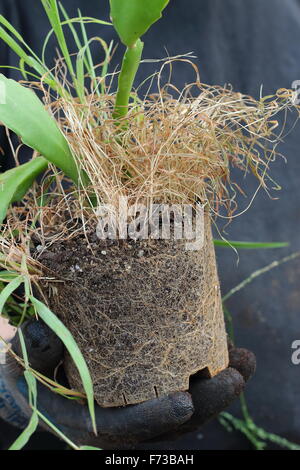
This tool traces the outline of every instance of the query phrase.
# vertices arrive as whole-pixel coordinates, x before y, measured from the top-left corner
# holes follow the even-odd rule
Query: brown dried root
[[[251,171],[264,189],[268,190],[270,183],[274,185],[268,174],[270,162],[274,160],[277,154],[276,147],[282,136],[274,131],[278,128],[277,113],[291,108],[291,96],[288,90],[279,90],[276,95],[257,101],[253,98],[234,92],[229,88],[213,87],[197,83],[185,88],[176,99],[168,93],[168,87],[161,89],[159,94],[150,95],[142,102],[137,100],[131,107],[128,119],[118,127],[112,119],[113,98],[109,94],[99,98],[94,95],[87,96],[85,104],[60,100],[54,104],[55,111],[63,111],[65,118],[60,119],[60,123],[80,166],[85,170],[91,181],[91,190],[97,195],[98,203],[117,205],[120,196],[126,196],[132,204],[142,202],[148,204],[154,201],[164,203],[193,203],[197,200],[208,204],[216,215],[224,206],[229,216],[236,210],[236,193],[241,190],[231,178],[231,168],[236,167],[246,173]],[[197,87],[197,97],[192,97],[192,87]]]
[[[13,208],[8,216],[5,234],[18,228],[30,240],[33,233],[49,244],[86,230],[91,218],[95,220],[95,212],[87,203],[87,197],[96,196],[95,208],[100,204],[109,204],[117,208],[120,196],[127,196],[129,204],[142,203],[147,205],[154,202],[188,204],[197,201],[209,205],[211,216],[226,213],[229,220],[237,210],[237,192],[245,193],[234,180],[231,170],[235,167],[246,173],[251,173],[258,179],[258,185],[267,191],[276,185],[269,175],[270,163],[278,156],[277,146],[284,136],[277,119],[294,107],[292,100],[292,91],[281,89],[275,95],[257,99],[233,91],[230,87],[209,86],[201,83],[196,66],[196,81],[180,91],[170,84],[161,86],[162,71],[167,64],[172,68],[173,58],[165,62],[157,75],[158,93],[149,95],[142,101],[134,95],[127,118],[117,126],[112,118],[114,95],[108,87],[105,95],[87,91],[83,103],[76,99],[61,99],[51,101],[49,92],[40,83],[30,84],[44,92],[44,100],[49,110],[55,117],[67,139],[79,166],[83,168],[90,180],[90,187],[83,189],[74,188],[68,189],[55,169],[50,167],[51,174],[44,178],[41,186],[36,184],[25,200],[26,207]],[[63,74],[63,65],[58,63],[58,73]],[[68,88],[68,83],[63,76],[64,87]],[[175,59],[183,62],[192,63],[187,59]]]

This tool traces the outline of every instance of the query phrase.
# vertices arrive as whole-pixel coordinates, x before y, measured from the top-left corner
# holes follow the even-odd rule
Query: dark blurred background
[[[144,58],[157,59],[194,51],[203,82],[222,85],[230,83],[235,90],[258,97],[263,85],[263,94],[268,95],[283,87],[290,88],[294,80],[300,80],[300,0],[171,0],[162,19],[145,36]],[[257,373],[248,386],[246,395],[251,414],[258,425],[300,444],[300,367],[291,363],[291,343],[300,337],[300,292],[299,288],[300,260],[294,260],[260,277],[229,300],[228,306],[233,316],[237,345],[253,350],[257,357]],[[272,192],[273,200],[261,190],[247,212],[226,227],[225,237],[235,240],[254,241],[290,241],[290,248],[276,250],[239,251],[239,262],[234,250],[218,248],[217,252],[222,291],[225,293],[256,270],[288,254],[300,249],[300,209],[299,205],[300,187],[300,141],[299,124],[286,138],[280,149],[288,161],[279,158],[273,165],[272,175],[282,188],[280,192]],[[39,0],[0,0],[0,13],[10,20],[34,49],[40,53],[44,38],[49,29],[48,22]],[[175,443],[159,444],[155,448],[184,449],[249,449],[251,445],[242,434],[235,432],[229,433],[215,420],[193,434],[188,435]],[[70,16],[77,16],[76,9],[80,8],[83,15],[108,19],[108,0],[62,0]],[[33,449],[54,449],[65,446],[50,435],[37,434],[27,447]],[[173,81],[179,88],[194,80],[193,70],[185,64],[176,66]],[[247,197],[239,196],[240,211],[249,204],[257,184],[250,176],[245,182],[240,174],[238,181],[246,191]],[[0,421],[0,448],[6,448],[19,433]],[[19,65],[15,55],[1,43],[0,64]],[[0,146],[5,149],[5,156],[1,158],[2,171],[14,165],[2,130]],[[90,35],[99,35],[108,40],[113,36],[110,27],[93,28]],[[146,64],[140,68],[138,81],[151,73],[158,64]],[[49,62],[56,55],[54,43],[50,41],[48,52]],[[240,406],[236,402],[229,411],[237,417],[241,415]],[[123,49],[120,45],[113,59],[113,65],[119,63]],[[291,113],[288,117],[287,129],[291,128],[296,118]],[[20,79],[18,72],[5,70],[6,75]],[[95,44],[94,55],[101,60],[101,52]],[[22,156],[26,160],[26,150]]]

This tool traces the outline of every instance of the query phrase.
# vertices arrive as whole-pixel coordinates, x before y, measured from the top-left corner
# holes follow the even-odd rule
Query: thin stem
[[[63,440],[72,448],[75,450],[80,450],[80,448],[74,443],[64,434],[44,415],[38,410],[36,408],[35,410],[40,419],[45,422],[46,425],[50,428]]]
[[[261,275],[268,272],[277,267],[300,256],[300,252],[296,252],[279,260],[277,260],[266,266],[265,267],[254,272],[246,279],[238,285],[232,289],[224,296],[222,300],[224,302],[237,292],[244,288],[244,287],[250,283],[255,279]]]
[[[246,400],[245,395],[243,392],[240,396],[240,402],[243,415],[244,419],[248,426],[248,427],[250,426],[251,427],[254,423],[249,413],[247,404]]]

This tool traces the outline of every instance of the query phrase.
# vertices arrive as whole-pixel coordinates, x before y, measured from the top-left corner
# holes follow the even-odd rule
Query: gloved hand
[[[246,381],[253,375],[255,368],[255,356],[250,351],[230,347],[230,366],[213,378],[206,378],[200,373],[191,378],[189,392],[178,392],[136,405],[117,408],[106,408],[96,407],[96,415],[98,436],[94,436],[87,407],[75,401],[56,395],[43,385],[38,384],[38,409],[45,415],[67,436],[74,442],[81,445],[90,445],[106,449],[120,449],[133,448],[139,443],[154,439],[169,440],[179,435],[196,429],[225,409],[243,391]],[[25,426],[31,413],[27,399],[27,387],[23,375],[23,368],[7,353],[6,364],[0,366],[0,417],[19,427]],[[46,325],[39,321],[25,323],[22,328],[31,367],[45,375],[53,378],[53,371],[63,357],[63,346],[59,339]],[[21,356],[18,334],[12,343],[15,352]]]

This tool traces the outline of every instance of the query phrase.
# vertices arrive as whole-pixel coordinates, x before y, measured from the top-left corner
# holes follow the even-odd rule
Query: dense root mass
[[[97,225],[97,210],[100,205],[108,204],[112,212],[119,209],[120,198],[126,199],[129,206],[143,203],[148,209],[153,203],[188,204],[202,203],[211,217],[225,213],[230,220],[237,208],[236,194],[243,191],[232,178],[231,171],[235,166],[245,173],[251,172],[266,191],[277,186],[269,176],[269,165],[275,159],[282,134],[278,127],[277,115],[292,108],[291,91],[281,89],[273,96],[257,100],[225,88],[204,85],[198,80],[180,92],[170,85],[158,86],[158,94],[149,95],[142,101],[137,98],[131,101],[128,117],[117,124],[112,118],[115,96],[108,91],[100,96],[93,92],[87,93],[81,101],[61,98],[53,103],[46,91],[43,99],[68,140],[74,156],[90,184],[86,186],[73,187],[58,170],[50,166],[41,183],[35,185],[24,199],[24,204],[11,206],[0,240],[0,264],[2,268],[27,277],[41,297],[63,321],[79,344],[91,371],[98,403],[103,406],[116,406],[143,401],[165,393],[188,389],[190,376],[203,368],[212,376],[227,366],[228,358],[219,284],[209,219],[206,223],[205,247],[198,251],[186,251],[183,242],[157,240],[102,243],[89,230]],[[65,364],[72,387],[83,389],[75,366],[67,356]]]
[[[95,389],[96,400],[102,406],[107,407],[138,403],[164,394],[189,389],[189,376],[205,368],[211,376],[226,368],[228,361],[227,345],[215,258],[209,223],[207,223],[205,244],[204,248],[196,252],[186,250],[183,242],[168,240],[110,242],[96,241],[88,245],[86,239],[77,237],[72,240],[55,244],[40,256],[40,261],[52,271],[59,282],[48,282],[43,284],[43,291],[53,311],[60,316],[77,341],[90,369]],[[71,359],[66,356],[66,365],[68,377],[73,387],[82,390],[82,385],[75,366]]]
[[[53,105],[54,112],[63,112],[65,118],[60,120],[62,130],[68,140],[79,165],[89,176],[91,183],[90,190],[96,194],[99,202],[117,207],[119,196],[128,197],[130,204],[159,202],[164,203],[193,203],[197,200],[203,204],[207,203],[212,213],[217,214],[224,208],[230,216],[237,208],[236,194],[244,189],[238,187],[231,174],[231,169],[236,167],[245,173],[253,173],[260,186],[266,190],[277,185],[269,176],[269,166],[276,156],[276,147],[282,136],[277,119],[285,118],[280,111],[287,111],[292,106],[291,95],[288,90],[281,90],[274,96],[259,100],[233,91],[229,88],[207,86],[197,82],[181,91],[176,99],[173,87],[169,95],[167,86],[138,104],[132,104],[127,118],[118,127],[111,117],[114,99],[109,95],[99,98],[93,95],[88,96],[84,104],[61,100]]]

